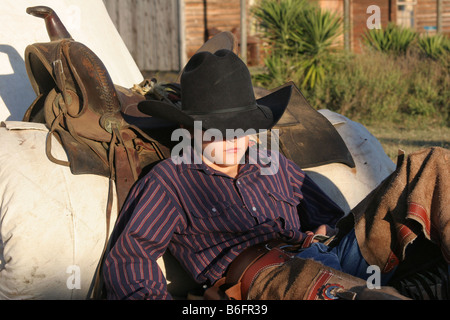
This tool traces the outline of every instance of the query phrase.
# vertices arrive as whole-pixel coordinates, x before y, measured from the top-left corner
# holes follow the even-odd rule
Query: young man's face
[[[224,166],[224,167],[237,165],[242,162],[241,160],[244,156],[248,148],[249,144],[249,136],[244,136],[227,140],[226,139],[220,140],[214,140],[214,136],[203,135],[205,134],[202,130],[201,135],[203,137],[201,146],[202,154],[204,161],[220,166]],[[201,134],[198,131],[197,134]]]

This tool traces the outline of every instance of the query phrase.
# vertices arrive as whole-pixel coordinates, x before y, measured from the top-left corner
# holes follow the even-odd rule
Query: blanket
[[[405,250],[421,233],[440,248],[444,259],[450,264],[450,150],[437,147],[432,147],[412,153],[406,157],[400,155],[396,170],[389,176],[360,203],[353,209],[351,214],[342,219],[338,224],[339,231],[338,238],[354,227],[358,243],[362,254],[370,265],[378,265],[383,272],[389,272],[405,258]]]

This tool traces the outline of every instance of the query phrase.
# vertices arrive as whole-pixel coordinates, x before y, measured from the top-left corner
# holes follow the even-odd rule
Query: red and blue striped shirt
[[[301,243],[306,236],[305,232],[314,229],[322,224],[334,225],[343,213],[295,163],[278,154],[278,170],[272,174],[261,174],[262,164],[258,161],[250,161],[247,153],[247,162],[242,165],[236,178],[232,178],[203,164],[176,163],[170,159],[165,160],[157,165],[132,188],[115,227],[115,232],[120,232],[105,262],[103,270],[106,288],[110,299],[170,299],[165,279],[156,261],[167,249],[199,283],[213,283],[223,275],[228,266],[242,250],[254,244],[273,239],[282,239],[288,242]]]

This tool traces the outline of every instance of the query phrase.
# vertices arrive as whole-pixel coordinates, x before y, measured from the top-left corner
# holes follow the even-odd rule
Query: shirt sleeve
[[[303,231],[310,231],[315,230],[319,225],[325,224],[334,227],[339,219],[343,217],[344,213],[340,207],[326,194],[322,190],[307,174],[302,187],[304,200],[299,203],[298,210]]]
[[[301,199],[301,200],[297,208],[300,220],[301,228],[303,232],[315,230],[319,225],[326,224],[334,227],[337,222],[344,214],[343,210],[302,170],[294,163],[288,159],[288,167],[290,178],[293,188],[294,194]]]
[[[172,299],[168,292],[165,278],[158,265],[157,260],[165,251],[180,219],[179,208],[166,190],[163,183],[159,183],[160,176],[150,173],[132,188],[118,220],[115,229],[120,233],[105,261],[103,273],[108,299]]]

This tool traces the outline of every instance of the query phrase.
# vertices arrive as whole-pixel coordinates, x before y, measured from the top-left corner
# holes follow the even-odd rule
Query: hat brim
[[[291,96],[292,86],[290,85],[284,87],[256,100],[257,107],[244,111],[203,115],[187,115],[183,110],[172,104],[163,101],[151,100],[147,100],[141,101],[138,105],[138,110],[145,114],[182,125],[188,128],[194,128],[194,121],[201,121],[202,130],[216,129],[225,134],[227,129],[235,130],[242,130],[245,132],[252,131],[269,130],[279,121],[287,107]]]

